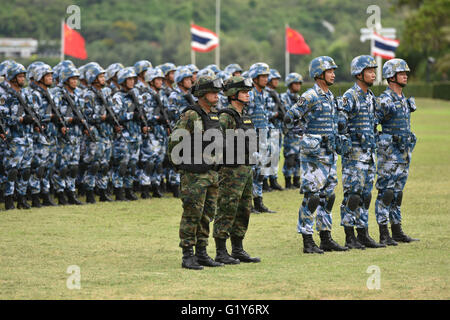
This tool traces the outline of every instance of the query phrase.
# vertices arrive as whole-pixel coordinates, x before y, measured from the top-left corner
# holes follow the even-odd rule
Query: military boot
[[[195,256],[197,259],[198,264],[209,267],[217,267],[224,266],[224,263],[214,261],[207,253],[206,246],[202,246],[196,245]]]
[[[232,250],[231,257],[235,259],[237,259],[241,262],[248,263],[258,263],[262,260],[258,257],[251,257],[243,248],[242,241],[243,243],[243,238],[239,237],[231,237]]]
[[[52,198],[51,197],[50,193],[41,193],[42,202],[42,206],[56,206],[56,203],[54,203]]]
[[[134,193],[132,188],[125,188],[125,195],[126,199],[131,200],[129,201],[134,201],[138,200],[138,198],[135,193]]]
[[[32,207],[28,204],[26,195],[22,195],[18,194],[17,197],[17,208],[20,209],[29,209]]]
[[[40,198],[39,194],[33,194],[31,195],[32,201],[32,207],[35,208],[41,208],[42,206],[41,201],[40,203]]]
[[[202,270],[203,266],[198,263],[196,258],[194,254],[193,246],[187,246],[189,247],[184,247],[182,248],[183,252],[182,263],[182,268],[185,268],[195,270]]]
[[[264,178],[263,181],[263,186],[262,188],[264,192],[268,192],[272,191],[272,189],[269,185],[268,179],[266,178]]]
[[[223,239],[215,238],[216,250],[216,255],[215,260],[216,262],[220,262],[224,264],[239,264],[240,260],[234,258],[228,254],[226,246],[226,239]]]
[[[68,201],[69,204],[74,205],[83,205],[83,204],[77,197],[75,191],[73,191],[67,190],[66,193]]]
[[[360,243],[355,236],[353,227],[344,227],[345,235],[346,235],[345,246],[349,248],[350,249],[359,249],[364,250],[365,248],[365,246]]]
[[[14,202],[14,197],[13,195],[9,195],[4,197],[5,205],[5,210],[10,210],[15,209]]]
[[[380,242],[381,243],[390,246],[396,246],[399,244],[394,240],[392,239],[389,233],[388,225],[387,224],[383,225],[379,224]]]
[[[296,188],[300,188],[300,177],[298,176],[294,176],[293,181],[293,187]]]
[[[278,190],[280,191],[284,190],[279,183],[278,184],[277,178],[270,178],[270,187],[274,190]]]
[[[99,201],[102,202],[111,202],[114,200],[112,199],[108,196],[107,189],[99,189]]]
[[[293,185],[292,187],[291,177],[290,176],[286,176],[285,179],[285,189],[292,189]]]
[[[376,243],[376,241],[372,238],[370,236],[368,232],[368,228],[357,228],[357,240],[366,247],[369,248],[377,248],[386,247],[386,245],[381,243]]]
[[[56,193],[58,200],[58,205],[66,205],[68,204],[64,191],[60,191],[62,192],[58,192]]]
[[[127,201],[129,200],[125,197],[123,188],[114,188],[115,200],[116,201]]]
[[[324,251],[347,251],[349,247],[341,246],[331,238],[331,231],[320,231],[319,233],[321,241],[320,245],[320,249]]]
[[[315,253],[322,254],[325,252],[319,248],[315,243],[313,239],[313,235],[311,234],[302,234],[303,240],[303,252],[306,253]]]
[[[97,203],[96,202],[94,191],[95,190],[91,189],[89,190],[85,190],[86,196],[86,203],[93,204]]]
[[[268,209],[263,203],[263,198],[261,197],[257,197],[255,198],[254,199],[254,209],[259,212],[262,213],[275,213],[277,212]]]
[[[162,198],[163,196],[163,194],[162,194],[160,186],[159,186],[156,184],[152,184],[152,196],[155,198]]]
[[[180,186],[177,184],[173,184],[171,190],[172,188],[173,197],[178,198],[180,197]]]
[[[149,192],[150,190],[150,186],[148,185],[141,185],[141,198],[143,199],[147,199],[151,198],[151,196]]]
[[[398,242],[402,242],[407,243],[415,241],[419,241],[419,239],[412,238],[405,234],[402,229],[400,222],[399,224],[391,224],[392,236],[393,239]]]

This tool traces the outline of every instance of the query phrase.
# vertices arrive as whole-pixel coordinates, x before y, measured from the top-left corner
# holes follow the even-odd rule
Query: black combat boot
[[[14,197],[13,195],[9,195],[4,197],[5,205],[5,210],[10,210],[15,209],[14,202]]]
[[[381,243],[376,243],[376,241],[372,238],[370,236],[368,232],[368,228],[357,228],[357,240],[363,245],[368,248],[379,248],[386,247],[386,245]]]
[[[322,254],[325,252],[319,248],[315,243],[313,239],[313,235],[311,234],[302,234],[303,238],[303,252],[306,253],[315,253]]]
[[[67,190],[66,193],[68,201],[69,204],[74,205],[83,205],[83,204],[77,197],[75,191],[73,191]]]
[[[172,188],[173,197],[178,198],[180,197],[180,186],[178,184],[174,184],[173,186],[172,184],[171,190]]]
[[[39,194],[33,194],[31,195],[32,201],[32,207],[35,208],[41,208],[42,206],[41,201],[40,203],[40,198]]]
[[[152,192],[152,196],[155,198],[162,198],[163,196],[163,194],[162,194],[160,186],[159,186],[156,184],[152,184],[152,188],[151,186]]]
[[[341,246],[331,238],[331,231],[320,231],[319,233],[321,241],[320,245],[320,249],[324,251],[347,251],[348,249],[349,248]]]
[[[270,187],[274,190],[278,190],[280,191],[284,190],[279,183],[278,184],[277,178],[270,178]]]
[[[26,195],[22,195],[18,194],[17,197],[17,208],[20,209],[31,209],[31,207],[28,203],[27,201],[27,197]]]
[[[215,261],[218,262],[225,264],[239,264],[240,260],[234,258],[228,254],[226,247],[226,239],[223,239],[215,238],[216,250],[216,254]]]
[[[141,198],[143,199],[147,199],[151,198],[151,196],[149,192],[150,190],[150,186],[148,185],[141,185]]]
[[[224,263],[214,261],[207,253],[206,246],[202,246],[196,245],[195,256],[197,259],[198,264],[209,267],[217,267],[224,266]]]
[[[182,263],[182,268],[185,268],[195,270],[201,270],[204,268],[197,262],[197,258],[194,255],[194,253],[193,246],[187,246],[189,247],[184,247],[182,248],[183,252]]]
[[[96,202],[94,191],[93,189],[89,190],[85,190],[86,196],[86,203],[93,204],[97,203]]]
[[[402,242],[407,243],[415,241],[419,241],[419,239],[412,238],[405,234],[402,229],[400,222],[399,224],[391,224],[392,236],[393,239],[398,242]]]
[[[262,188],[264,192],[268,192],[272,191],[272,189],[269,185],[268,179],[266,178],[264,178],[263,181],[263,188]]]
[[[68,204],[64,191],[60,191],[62,192],[58,192],[56,193],[58,200],[58,205],[66,205]]]
[[[259,212],[262,213],[275,213],[277,212],[268,209],[263,203],[263,198],[261,197],[257,197],[255,198],[254,199],[254,209]]]
[[[110,198],[107,192],[107,189],[99,189],[99,201],[102,202],[111,202],[114,200]]]
[[[364,250],[365,248],[365,246],[360,243],[355,236],[353,227],[344,227],[345,235],[346,235],[345,246],[349,248],[350,249],[359,249]]]
[[[243,238],[237,237],[231,237],[232,250],[231,257],[245,263],[258,263],[262,260],[258,257],[252,257],[243,249],[243,245],[242,244]]]
[[[296,188],[300,188],[300,177],[298,176],[294,176],[293,181],[293,187]]]
[[[383,225],[379,224],[380,242],[381,243],[390,246],[396,246],[399,244],[394,240],[392,239],[389,233],[388,225],[387,224]]]
[[[293,188],[291,180],[291,177],[290,176],[286,176],[285,179],[285,189],[291,189]]]
[[[41,193],[42,202],[42,206],[56,206],[56,203],[54,203],[51,197],[50,193]]]
[[[125,195],[126,199],[131,200],[129,201],[134,201],[138,200],[138,198],[135,193],[134,193],[132,188],[125,188]]]
[[[129,200],[125,197],[124,193],[123,188],[114,188],[115,200],[116,201],[127,201]]]

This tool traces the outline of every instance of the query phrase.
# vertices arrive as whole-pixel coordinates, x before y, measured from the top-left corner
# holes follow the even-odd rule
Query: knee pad
[[[360,203],[361,199],[361,196],[358,194],[350,194],[347,202],[347,206],[350,211],[355,211],[358,207]]]
[[[153,172],[154,168],[155,167],[153,163],[149,161],[147,161],[144,168],[144,172],[148,175],[149,175]]]
[[[62,179],[65,179],[66,178],[68,173],[69,173],[69,169],[67,166],[59,169],[59,174]]]
[[[403,194],[403,192],[401,191],[397,193],[396,200],[396,205],[400,207],[402,202]]]
[[[45,176],[47,169],[45,166],[41,166],[37,168],[36,169],[36,176],[38,179],[42,179]]]
[[[394,193],[393,190],[389,189],[385,190],[384,190],[381,195],[381,199],[384,205],[386,206],[390,206],[394,197]]]
[[[291,168],[295,166],[295,155],[289,155],[288,157],[287,155],[285,162],[286,160],[286,166],[289,168]]]
[[[125,175],[127,171],[127,164],[125,162],[121,162],[119,165],[119,169],[118,171],[120,176],[125,176]]]
[[[75,179],[77,177],[79,169],[79,166],[77,165],[71,165],[69,168],[69,174],[71,178]]]
[[[95,175],[96,175],[100,168],[100,164],[97,162],[95,162],[91,164],[88,170],[90,174]]]
[[[373,195],[369,194],[364,197],[363,196],[363,201],[364,207],[367,211],[369,209],[372,197],[372,196]]]
[[[21,176],[24,181],[26,181],[30,179],[31,175],[31,170],[30,168],[26,168],[21,171]]]
[[[328,197],[328,200],[326,200],[326,205],[325,207],[328,212],[331,212],[332,209],[335,201],[335,195],[334,193],[332,194]]]
[[[305,204],[308,208],[308,210],[312,213],[316,210],[320,202],[320,197],[318,194],[314,194],[308,193],[309,194],[305,194]]]
[[[14,168],[13,168],[9,170],[8,173],[7,177],[8,181],[13,182],[17,181],[18,176],[19,172],[18,169]]]

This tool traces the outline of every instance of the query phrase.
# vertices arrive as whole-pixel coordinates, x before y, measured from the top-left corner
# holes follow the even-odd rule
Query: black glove
[[[25,115],[23,118],[22,123],[25,124],[32,124],[33,122],[33,117],[30,115]]]
[[[140,120],[140,116],[138,111],[135,111],[133,115],[133,119],[134,121],[138,121]]]

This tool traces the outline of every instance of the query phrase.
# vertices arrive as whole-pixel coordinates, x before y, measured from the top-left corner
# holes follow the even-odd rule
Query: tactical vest
[[[326,102],[318,101],[317,104],[312,107],[311,114],[307,117],[310,119],[307,124],[305,131],[306,134],[323,135],[330,136],[334,136],[336,132],[336,111],[333,106],[331,102],[327,100]],[[314,92],[319,100],[320,99],[317,93],[318,92]]]
[[[394,135],[409,135],[410,131],[410,115],[409,108],[405,105],[403,105],[402,101],[394,101],[395,108],[395,112],[390,114],[390,118],[385,119],[381,122],[382,128],[383,133]]]
[[[253,130],[256,138],[256,132],[253,123],[251,119],[248,115],[244,114],[241,117],[238,112],[230,108],[226,108],[219,111],[219,115],[225,113],[233,117],[236,124],[236,129],[242,129],[244,133],[244,143],[245,147],[244,154],[244,163],[238,161],[238,155],[243,151],[239,149],[238,140],[238,136],[233,135],[232,137],[227,137],[225,131],[225,139],[223,155],[223,160],[224,166],[229,167],[236,167],[242,164],[246,165],[250,165],[250,143],[249,138],[247,135],[249,130]],[[233,151],[233,163],[227,163],[227,155],[228,145],[233,145],[232,153]],[[233,141],[228,141],[227,138],[233,138]],[[257,146],[258,144],[257,140],[256,142]]]
[[[353,145],[359,146],[364,149],[370,149],[375,147],[375,133],[374,135],[375,119],[374,110],[370,110],[370,104],[366,103],[359,103],[358,97],[354,91],[352,91],[352,95],[354,100],[357,105],[359,110],[353,118],[349,119],[348,128]],[[374,109],[374,99],[371,95],[371,101]]]
[[[201,158],[202,162],[199,164],[194,163],[195,152],[195,148],[194,133],[191,133],[190,139],[191,149],[191,158],[189,164],[180,164],[179,168],[186,171],[194,173],[205,173],[211,170],[218,170],[218,166],[213,164],[206,164],[203,155],[206,147],[212,143],[212,141],[204,141],[202,138]],[[194,111],[201,116],[203,126],[202,137],[205,132],[210,129],[214,129],[221,130],[219,121],[218,114],[213,112],[207,113],[198,105],[190,105],[183,110],[182,114],[189,110],[193,110]]]

